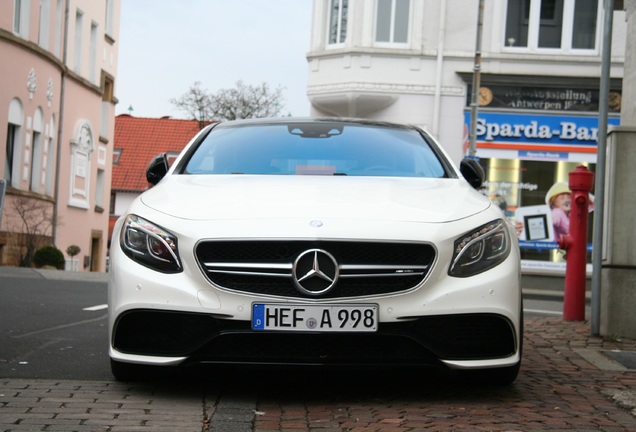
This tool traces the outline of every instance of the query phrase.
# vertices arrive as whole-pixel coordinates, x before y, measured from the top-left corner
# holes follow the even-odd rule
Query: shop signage
[[[598,116],[586,116],[543,115],[520,113],[501,113],[479,112],[476,127],[477,147],[488,148],[515,148],[519,150],[532,151],[563,152],[574,151],[595,152],[598,138]],[[618,125],[621,120],[617,117],[611,117],[607,120],[609,125]],[[466,125],[470,125],[470,112],[465,112],[465,119]]]
[[[599,112],[599,90],[586,88],[549,87],[493,85],[480,87],[479,98],[479,103],[481,107],[523,110],[581,112]],[[610,112],[620,113],[621,108],[621,92],[617,90],[612,90],[609,95],[608,107]],[[469,106],[470,100],[466,105]]]

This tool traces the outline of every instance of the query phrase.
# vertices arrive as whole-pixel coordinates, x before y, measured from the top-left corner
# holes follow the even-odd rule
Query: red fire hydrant
[[[594,183],[594,174],[584,166],[580,165],[573,171],[569,173],[569,187],[571,191],[571,202],[569,234],[558,238],[559,247],[567,251],[567,258],[564,293],[563,316],[564,320],[577,321],[583,321],[585,317],[586,265],[587,239],[587,225],[590,200],[589,195]]]

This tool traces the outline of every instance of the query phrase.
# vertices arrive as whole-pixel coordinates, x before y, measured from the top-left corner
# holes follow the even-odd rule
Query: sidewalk
[[[62,280],[85,281],[104,282],[108,282],[108,273],[102,272],[79,272],[60,270],[41,269],[4,266],[0,266],[0,277],[34,278],[38,278]]]
[[[555,318],[528,318],[526,323],[523,367],[514,385],[506,387],[472,387],[401,373],[374,374],[367,372],[334,375],[326,372],[268,374],[240,371],[218,376],[211,374],[184,381],[170,380],[146,383],[121,383],[113,381],[73,381],[0,379],[0,431],[216,431],[231,432],[264,431],[369,432],[443,430],[533,431],[538,430],[617,431],[636,430],[636,341],[597,338],[589,336],[589,323],[568,322]]]
[[[367,371],[340,372],[283,370],[273,374],[260,371],[235,370],[224,374],[212,373],[153,382],[125,383],[113,381],[67,381],[0,378],[0,432],[19,431],[193,431],[246,432],[251,431],[380,432],[459,431],[537,431],[541,430],[612,431],[636,430],[636,340],[591,336],[589,322],[570,322],[551,317],[525,319],[524,354],[520,375],[513,385],[505,387],[465,386],[427,375],[417,376],[403,370],[378,374]],[[107,274],[36,270],[0,267],[0,275],[16,277],[89,279],[106,282]]]

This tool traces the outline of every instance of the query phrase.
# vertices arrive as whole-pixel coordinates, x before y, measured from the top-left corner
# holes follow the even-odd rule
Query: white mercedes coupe
[[[201,130],[169,168],[165,153],[152,159],[146,174],[153,187],[138,197],[116,223],[110,250],[109,297],[109,352],[113,375],[120,380],[134,379],[140,369],[152,366],[185,366],[197,364],[283,365],[316,367],[357,365],[440,368],[498,384],[513,383],[520,368],[523,323],[519,252],[515,232],[498,207],[479,191],[485,172],[474,159],[466,158],[457,169],[434,138],[418,127],[353,119],[276,118],[216,123]]]

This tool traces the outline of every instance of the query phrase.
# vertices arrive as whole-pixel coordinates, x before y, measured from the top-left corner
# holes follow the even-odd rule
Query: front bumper
[[[303,333],[253,332],[249,322],[220,319],[208,314],[202,314],[155,310],[130,310],[120,316],[115,324],[111,355],[118,360],[130,360],[144,356],[148,358],[172,358],[181,363],[324,365],[360,365],[451,366],[455,364],[468,364],[472,361],[491,360],[498,364],[516,359],[518,344],[516,330],[512,322],[503,316],[494,314],[467,314],[428,316],[394,323],[381,323],[377,332],[364,334],[356,333]]]

